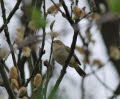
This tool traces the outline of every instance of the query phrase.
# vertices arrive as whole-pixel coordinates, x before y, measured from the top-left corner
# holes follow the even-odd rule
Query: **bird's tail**
[[[86,75],[86,73],[78,66],[80,65],[77,65],[73,67],[75,68],[75,69],[80,76],[85,77]]]

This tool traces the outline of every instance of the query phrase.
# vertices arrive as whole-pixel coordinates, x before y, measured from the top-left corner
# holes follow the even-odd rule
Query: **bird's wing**
[[[78,58],[74,53],[73,55],[75,58],[76,61],[80,66],[81,64]],[[67,46],[65,47],[68,52],[70,53],[70,48]]]

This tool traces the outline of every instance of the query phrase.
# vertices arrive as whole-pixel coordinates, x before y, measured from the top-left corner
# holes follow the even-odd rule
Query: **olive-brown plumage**
[[[53,56],[56,61],[63,66],[64,65],[67,58],[70,52],[70,48],[66,46],[59,40],[55,40],[54,42],[53,40]],[[71,67],[73,67],[77,72],[80,76],[84,76],[87,74],[78,66],[81,65],[80,61],[79,60],[75,54],[74,53],[68,65]]]

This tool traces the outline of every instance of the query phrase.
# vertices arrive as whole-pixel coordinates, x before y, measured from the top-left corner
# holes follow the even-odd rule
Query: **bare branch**
[[[4,23],[4,25],[7,21],[5,12],[6,12],[4,4],[4,2],[5,1],[1,0],[1,3],[2,15]],[[4,27],[4,29],[5,35],[7,39],[7,43],[9,44],[10,50],[11,48],[11,43],[8,29],[7,24],[5,29]],[[17,69],[18,69],[17,65],[14,52],[15,51],[11,50],[12,57],[14,65],[15,66],[17,67]]]
[[[64,17],[66,17],[65,13],[60,10],[60,9],[53,0],[51,0],[51,1],[61,13],[63,16]]]
[[[93,74],[100,83],[107,89],[112,92],[114,92],[114,90],[104,83],[94,71]],[[91,66],[91,71],[93,71],[92,67]]]
[[[92,11],[91,11],[85,15],[81,18],[77,20],[76,19],[76,23],[78,23],[83,19],[85,18],[92,13],[94,12]]]
[[[47,75],[46,80],[44,91],[44,99],[46,99],[46,97],[48,85],[50,78],[50,72],[53,72],[48,69],[50,68],[47,68],[47,70],[46,77]],[[51,50],[49,58],[49,61],[47,65],[50,67],[51,65],[50,66],[52,56],[53,48],[53,42],[54,38],[51,37],[52,40],[51,45],[51,49],[49,50]],[[47,62],[47,61],[46,60],[46,62]]]
[[[0,60],[0,71],[4,84],[5,87],[11,99],[16,99],[16,97],[14,93],[13,92],[13,91],[10,86],[10,82],[9,81],[6,73],[4,69],[4,65],[2,64],[4,64],[2,60]]]
[[[85,76],[88,77],[93,74],[102,69],[100,68],[99,68],[95,70],[91,69],[93,70]],[[108,64],[109,61],[110,63],[110,59],[108,59],[106,63],[105,62],[103,66],[100,67],[104,67],[107,63]]]
[[[81,95],[81,99],[85,99],[85,86],[84,88],[85,84],[84,86],[85,82],[85,77],[83,77],[81,83],[81,90],[82,94]],[[84,72],[86,68],[86,64],[84,67]]]
[[[18,9],[20,4],[22,0],[17,0],[17,2],[13,9],[10,13],[6,20],[6,22],[2,25],[0,29],[0,33],[1,33],[10,21],[12,17]]]

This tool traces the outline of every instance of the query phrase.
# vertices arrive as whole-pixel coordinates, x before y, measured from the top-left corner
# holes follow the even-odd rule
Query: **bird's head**
[[[61,40],[56,40],[54,41],[53,42],[53,48],[56,48],[54,49],[61,47],[65,46],[64,45],[63,42],[59,41]]]
[[[64,45],[60,40],[56,40],[52,42],[54,43],[52,44],[56,44],[55,45],[57,44],[58,45]]]

